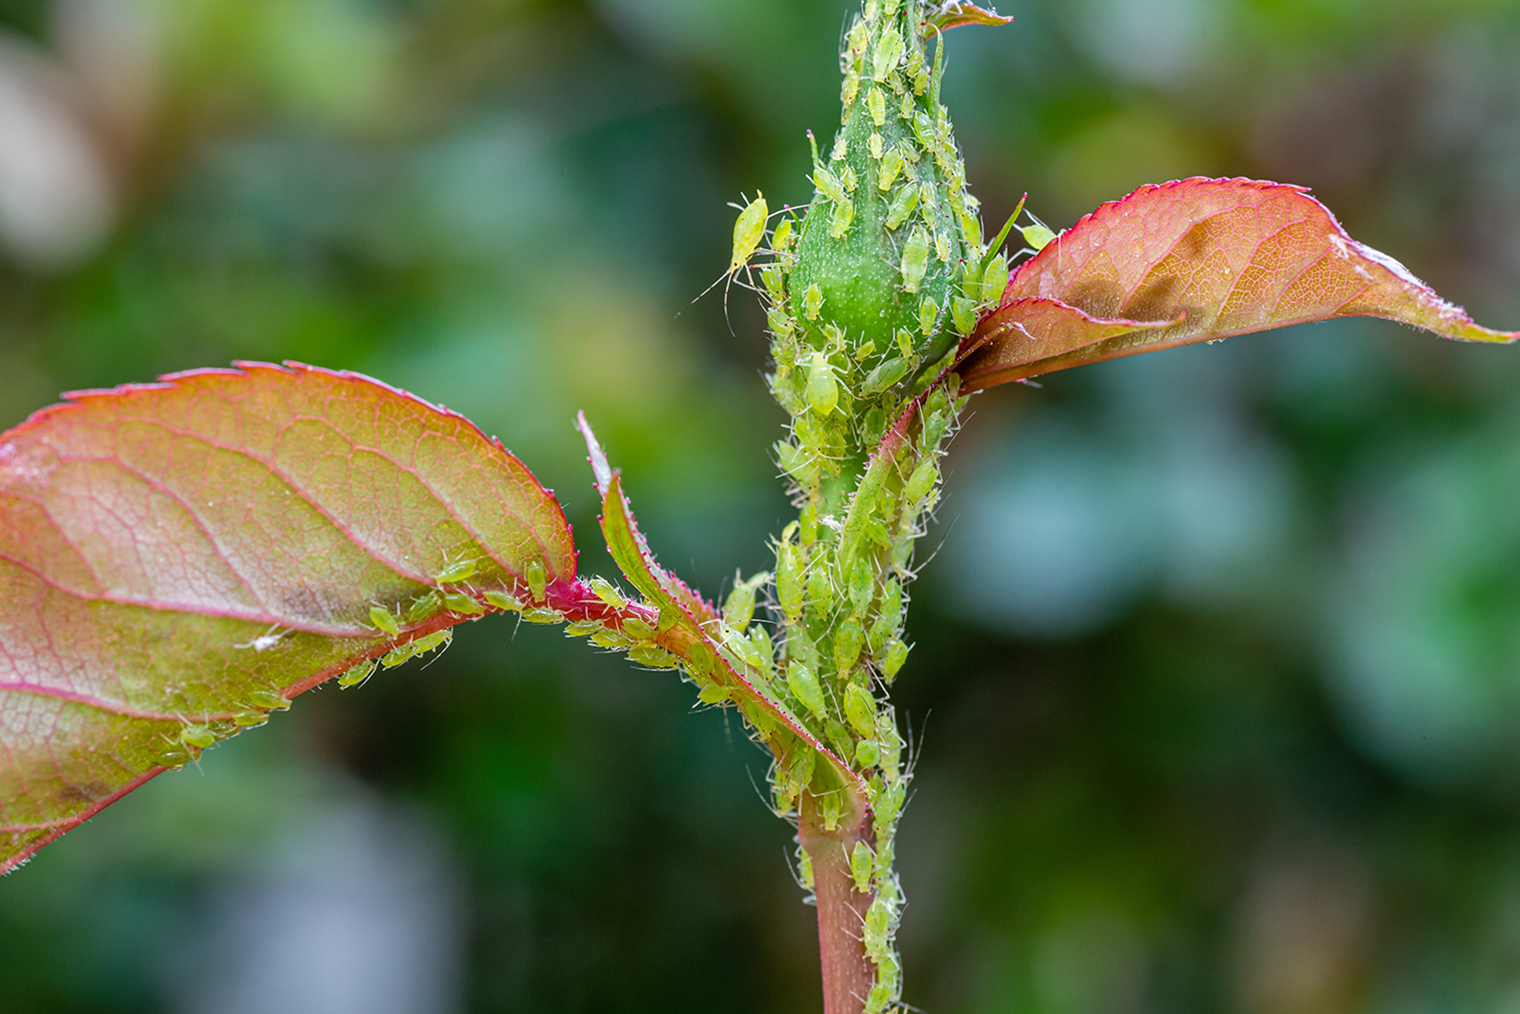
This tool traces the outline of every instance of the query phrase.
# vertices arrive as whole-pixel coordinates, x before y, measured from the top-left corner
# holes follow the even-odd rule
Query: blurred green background
[[[922,752],[900,842],[908,1000],[932,1014],[1520,1012],[1520,351],[1447,344],[1382,322],[1353,320],[1115,362],[980,396],[958,445],[909,624],[917,645],[895,698]],[[146,380],[166,370],[280,357],[367,372],[468,413],[556,487],[583,539],[583,569],[607,573],[573,412],[585,408],[620,465],[663,562],[718,595],[738,568],[759,569],[787,511],[766,452],[782,419],[764,395],[761,319],[747,292],[690,302],[726,266],[732,201],[761,187],[774,206],[808,199],[806,128],[828,137],[837,121],[838,0],[0,0],[0,417],[9,426],[67,389]],[[307,695],[293,711],[141,790],[0,883],[0,1008],[8,1012],[356,1012],[818,1011],[815,931],[786,865],[789,831],[760,802],[766,762],[722,712],[691,714],[691,688],[499,618],[465,628],[438,662]],[[1388,251],[1491,326],[1520,327],[1520,5],[1512,0],[1007,0],[1015,27],[952,33],[946,94],[991,228],[1027,189],[1032,210],[1057,228],[1139,184],[1194,174],[1259,176],[1311,185],[1360,239]]]

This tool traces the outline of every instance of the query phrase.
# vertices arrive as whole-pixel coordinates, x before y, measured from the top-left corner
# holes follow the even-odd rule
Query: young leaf
[[[1192,179],[1143,188],[1086,216],[1014,271],[999,306],[964,343],[959,369],[965,392],[1096,361],[1333,317],[1374,316],[1406,323],[1452,339],[1489,342],[1514,342],[1520,334],[1478,327],[1463,310],[1444,301],[1396,261],[1349,238],[1330,212],[1300,187],[1257,181]]]
[[[368,378],[307,367],[253,364],[167,376],[159,383],[76,393],[0,437],[0,757],[0,873],[119,797],[328,678],[412,644],[437,645],[445,628],[481,613],[486,592],[578,599],[571,532],[554,497],[507,451],[460,416]]]
[[[722,623],[714,606],[657,563],[633,516],[631,506],[622,490],[620,474],[613,469],[583,413],[578,414],[578,426],[586,442],[598,492],[603,496],[602,528],[611,556],[626,578],[646,597],[649,606],[658,612],[662,629],[657,643],[690,664],[698,656],[712,661],[718,682],[772,717],[781,727],[826,759],[838,772],[843,782],[863,794],[866,788],[858,775],[809,731],[787,707],[729,662],[713,633]],[[772,745],[778,757],[783,753],[779,743]]]
[[[1001,26],[1012,23],[1015,19],[1010,16],[1001,16],[994,10],[984,9],[974,4],[950,1],[941,5],[940,9],[928,18],[927,23],[931,28],[943,31],[966,25]]]

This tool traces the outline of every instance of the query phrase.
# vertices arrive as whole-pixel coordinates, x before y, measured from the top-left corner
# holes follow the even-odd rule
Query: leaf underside
[[[274,704],[405,643],[492,610],[483,597],[492,589],[526,599],[540,567],[551,598],[575,581],[572,535],[557,502],[511,454],[460,416],[362,376],[301,366],[250,365],[166,376],[161,383],[76,393],[0,437],[0,813],[0,873],[148,779],[199,754],[181,735],[191,722],[224,739]],[[398,633],[385,634],[371,622],[375,605],[397,617]],[[442,590],[475,603],[455,612],[428,595]]]
[[[1350,238],[1330,212],[1300,187],[1257,181],[1196,178],[1143,188],[1084,217],[1014,271],[999,305],[963,344],[959,371],[966,392],[1083,364],[1300,323],[1340,317],[1374,316],[1409,324],[1455,340],[1513,343],[1520,334],[1480,328],[1463,310],[1444,301],[1395,260]]]

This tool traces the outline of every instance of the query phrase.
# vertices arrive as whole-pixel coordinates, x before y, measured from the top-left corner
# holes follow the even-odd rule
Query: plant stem
[[[811,794],[804,797],[798,837],[811,859],[818,916],[821,967],[825,1014],[862,1014],[866,997],[876,980],[876,968],[866,955],[862,940],[862,924],[873,895],[856,893],[848,857],[856,842],[868,833],[868,826],[863,814],[848,819],[832,833],[824,830]]]

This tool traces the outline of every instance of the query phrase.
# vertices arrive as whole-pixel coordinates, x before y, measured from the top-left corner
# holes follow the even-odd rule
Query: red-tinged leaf
[[[540,575],[547,598],[574,598],[575,556],[570,532],[556,501],[511,454],[460,416],[364,377],[295,365],[239,364],[239,369],[199,371],[165,377],[161,383],[69,395],[70,403],[43,410],[0,438],[0,871],[12,868],[35,850],[153,776],[198,754],[181,736],[192,723],[219,739],[286,699],[354,666],[490,609],[482,599],[492,589],[527,598]],[[439,578],[476,603],[459,613],[437,606],[408,618],[407,609],[439,587]],[[396,616],[394,635],[377,630],[370,615],[376,605]]]
[[[611,555],[626,578],[645,596],[648,606],[659,614],[657,644],[676,655],[691,669],[706,671],[715,683],[729,688],[829,762],[841,777],[842,782],[864,797],[867,789],[859,775],[827,748],[755,673],[734,661],[720,639],[721,619],[712,604],[658,564],[639,528],[622,487],[620,474],[613,469],[582,412],[577,423],[586,442],[597,488],[603,499],[601,526]],[[778,757],[786,751],[785,743],[772,740],[771,747]]]
[[[1000,26],[1012,23],[1015,19],[1010,16],[999,16],[995,10],[984,9],[971,3],[946,2],[926,20],[929,26],[944,31],[957,27],[969,25]]]
[[[1442,300],[1398,262],[1351,239],[1328,210],[1302,188],[1267,182],[1195,178],[1141,189],[1086,216],[1013,272],[998,309],[987,316],[963,346],[963,392],[1096,361],[1333,317],[1374,316],[1409,324],[1452,339],[1512,343],[1520,334],[1478,327],[1464,311]]]

